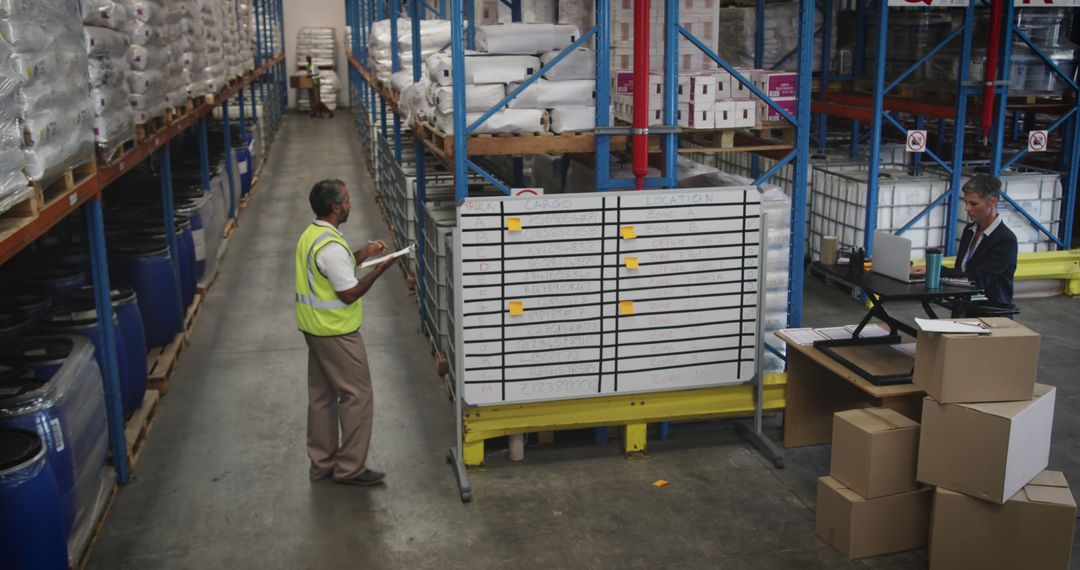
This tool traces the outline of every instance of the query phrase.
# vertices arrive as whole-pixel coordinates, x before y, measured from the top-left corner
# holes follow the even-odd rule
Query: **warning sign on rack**
[[[927,139],[927,130],[909,130],[907,133],[906,142],[907,152],[913,152],[920,153],[926,151]]]
[[[1028,143],[1028,152],[1043,152],[1047,150],[1048,138],[1048,131],[1044,130],[1038,130],[1029,132]]]

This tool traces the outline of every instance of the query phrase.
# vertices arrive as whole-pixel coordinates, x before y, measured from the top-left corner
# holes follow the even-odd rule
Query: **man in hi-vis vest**
[[[384,272],[395,263],[393,259],[382,262],[360,280],[356,276],[356,267],[366,258],[386,252],[386,244],[377,240],[354,252],[349,247],[338,227],[347,221],[351,207],[348,191],[341,180],[322,180],[312,188],[309,199],[316,218],[300,237],[296,250],[296,314],[298,327],[303,333],[309,349],[308,364],[308,384],[309,396],[307,442],[310,464],[310,477],[313,481],[333,477],[334,482],[359,485],[380,484],[385,474],[366,467],[373,417],[373,392],[367,357],[359,329],[362,323],[361,298]]]

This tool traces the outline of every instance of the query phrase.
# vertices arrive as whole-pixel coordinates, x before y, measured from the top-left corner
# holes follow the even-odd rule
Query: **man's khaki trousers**
[[[356,333],[328,338],[304,334],[309,349],[308,364],[308,383],[309,397],[307,443],[312,479],[319,479],[331,476],[336,479],[352,479],[364,471],[372,432],[373,410],[373,395],[371,379],[365,348],[360,333]]]

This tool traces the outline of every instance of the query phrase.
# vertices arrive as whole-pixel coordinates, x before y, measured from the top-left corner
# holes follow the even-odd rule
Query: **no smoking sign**
[[[1048,131],[1044,130],[1037,130],[1029,132],[1028,143],[1028,148],[1029,152],[1043,152],[1047,150],[1048,140]]]
[[[906,144],[907,152],[916,152],[920,153],[926,151],[927,141],[927,130],[907,130]]]

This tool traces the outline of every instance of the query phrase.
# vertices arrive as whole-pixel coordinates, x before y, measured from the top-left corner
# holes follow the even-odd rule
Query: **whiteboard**
[[[457,371],[465,402],[470,405],[531,402],[735,384],[751,380],[755,372],[760,215],[759,192],[755,186],[721,188],[551,195],[537,198],[503,197],[468,198],[459,206],[454,245],[456,307]]]

